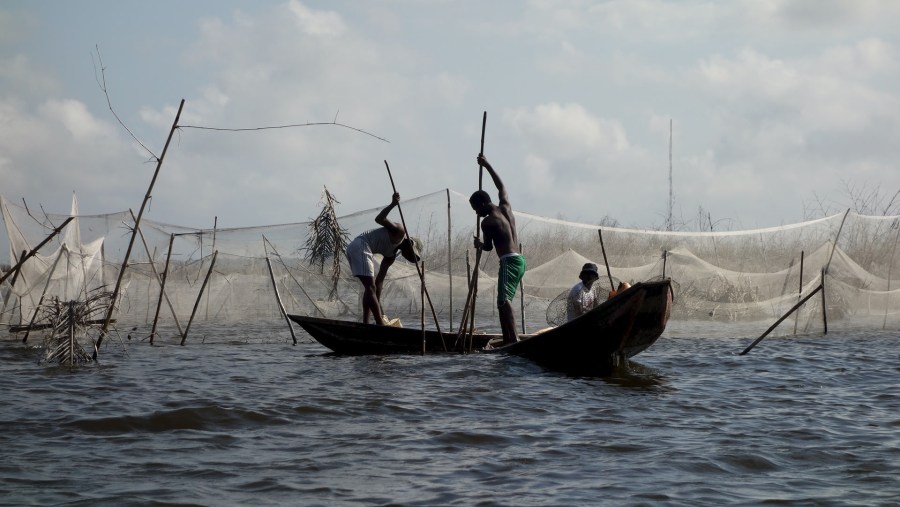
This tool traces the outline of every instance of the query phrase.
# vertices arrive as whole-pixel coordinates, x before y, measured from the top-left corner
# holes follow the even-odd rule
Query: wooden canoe
[[[498,343],[499,334],[474,334],[472,348],[485,353],[499,353],[525,357],[548,368],[576,373],[593,373],[605,371],[619,358],[630,358],[649,348],[663,332],[671,312],[672,300],[671,284],[669,280],[638,283],[577,318],[560,326],[534,334],[520,335],[520,342],[504,346],[486,347],[491,342]],[[346,355],[391,354],[418,354],[427,353],[450,352],[456,351],[457,334],[410,328],[401,328],[289,314],[289,318],[299,324],[316,340],[335,353]]]

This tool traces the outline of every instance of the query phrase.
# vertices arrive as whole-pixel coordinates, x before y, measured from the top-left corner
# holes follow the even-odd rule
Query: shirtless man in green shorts
[[[499,201],[498,205],[493,204],[488,193],[480,189],[473,193],[469,201],[478,216],[483,218],[481,228],[484,235],[484,242],[476,237],[474,241],[474,247],[489,251],[495,248],[499,258],[498,293],[497,301],[504,344],[514,343],[518,341],[514,314],[511,302],[514,296],[526,269],[525,258],[518,251],[518,242],[514,216],[506,189],[498,175],[483,155],[479,155],[476,161],[489,172],[498,191]]]

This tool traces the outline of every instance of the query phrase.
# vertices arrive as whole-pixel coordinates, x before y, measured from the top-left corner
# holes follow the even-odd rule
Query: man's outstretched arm
[[[491,165],[483,155],[479,155],[477,159],[479,164],[483,166],[489,173],[498,191],[499,203],[509,205],[509,197],[505,187],[501,179]]]
[[[375,217],[375,222],[391,231],[391,233],[395,233],[404,234],[404,230],[401,225],[387,219],[387,217],[394,207],[396,207],[399,203],[399,193],[394,193],[390,204],[386,207]]]

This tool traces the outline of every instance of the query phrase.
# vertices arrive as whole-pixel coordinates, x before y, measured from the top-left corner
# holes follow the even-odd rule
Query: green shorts
[[[514,297],[526,270],[526,262],[524,256],[517,254],[507,254],[499,258],[499,268],[497,294],[497,304],[498,308],[511,301]]]

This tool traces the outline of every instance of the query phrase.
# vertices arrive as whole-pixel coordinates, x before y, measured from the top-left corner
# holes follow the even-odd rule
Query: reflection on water
[[[366,357],[335,357],[306,336],[294,347],[283,325],[197,327],[185,347],[163,339],[155,347],[136,340],[109,340],[98,364],[68,369],[38,365],[40,351],[11,341],[0,346],[0,449],[0,505],[89,505],[155,504],[236,505],[892,505],[900,498],[898,429],[900,425],[900,337],[895,333],[853,333],[767,339],[746,356],[737,355],[753,338],[661,338],[652,348],[600,377],[571,376],[547,370],[525,359],[491,354]]]

